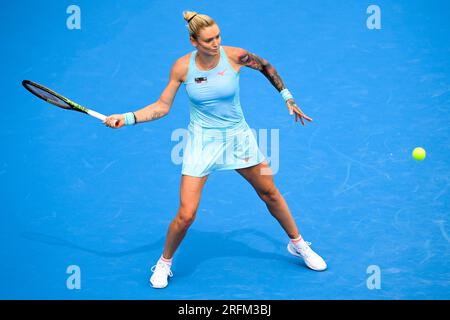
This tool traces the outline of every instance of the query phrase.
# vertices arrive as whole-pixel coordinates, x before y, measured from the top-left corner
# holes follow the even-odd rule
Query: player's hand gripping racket
[[[42,99],[47,102],[64,109],[76,111],[84,113],[103,121],[106,119],[106,116],[93,110],[88,109],[55,92],[44,86],[29,80],[23,80],[22,85],[29,91],[36,96]],[[115,125],[117,124],[118,120],[116,120]]]

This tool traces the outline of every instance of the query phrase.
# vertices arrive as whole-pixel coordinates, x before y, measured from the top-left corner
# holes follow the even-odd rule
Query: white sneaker
[[[170,269],[171,267],[170,265],[160,260],[158,260],[157,264],[150,269],[152,270],[153,274],[150,279],[150,281],[151,285],[155,288],[165,288],[168,284],[168,277],[172,277],[173,275]]]
[[[287,249],[292,255],[302,257],[306,265],[311,269],[317,271],[322,271],[326,269],[327,265],[325,261],[316,253],[310,248],[311,242],[302,241],[297,247],[290,241],[288,244]]]

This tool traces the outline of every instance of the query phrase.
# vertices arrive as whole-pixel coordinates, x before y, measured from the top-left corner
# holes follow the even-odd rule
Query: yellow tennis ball
[[[421,147],[417,147],[413,150],[412,154],[413,158],[418,161],[421,161],[425,159],[426,155],[426,151]]]

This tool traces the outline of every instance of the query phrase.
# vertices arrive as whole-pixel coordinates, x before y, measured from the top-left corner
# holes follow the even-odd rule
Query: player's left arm
[[[253,53],[241,48],[235,48],[233,56],[233,61],[241,66],[245,66],[253,69],[258,70],[267,78],[276,89],[280,92],[286,88],[284,83],[274,66],[273,66],[266,60],[260,57]],[[292,98],[285,101],[291,115],[295,113],[295,119],[297,123],[299,117],[304,126],[303,118],[309,121],[312,121],[312,119],[305,115],[302,111],[297,105],[294,99]]]

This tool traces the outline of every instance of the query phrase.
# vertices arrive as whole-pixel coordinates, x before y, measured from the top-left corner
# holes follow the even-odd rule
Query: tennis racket
[[[22,85],[29,91],[36,96],[45,101],[63,109],[76,111],[87,114],[100,120],[104,121],[106,118],[106,116],[93,110],[89,109],[74,102],[67,98],[44,86],[29,80],[23,80]],[[117,119],[115,125],[118,121]]]

